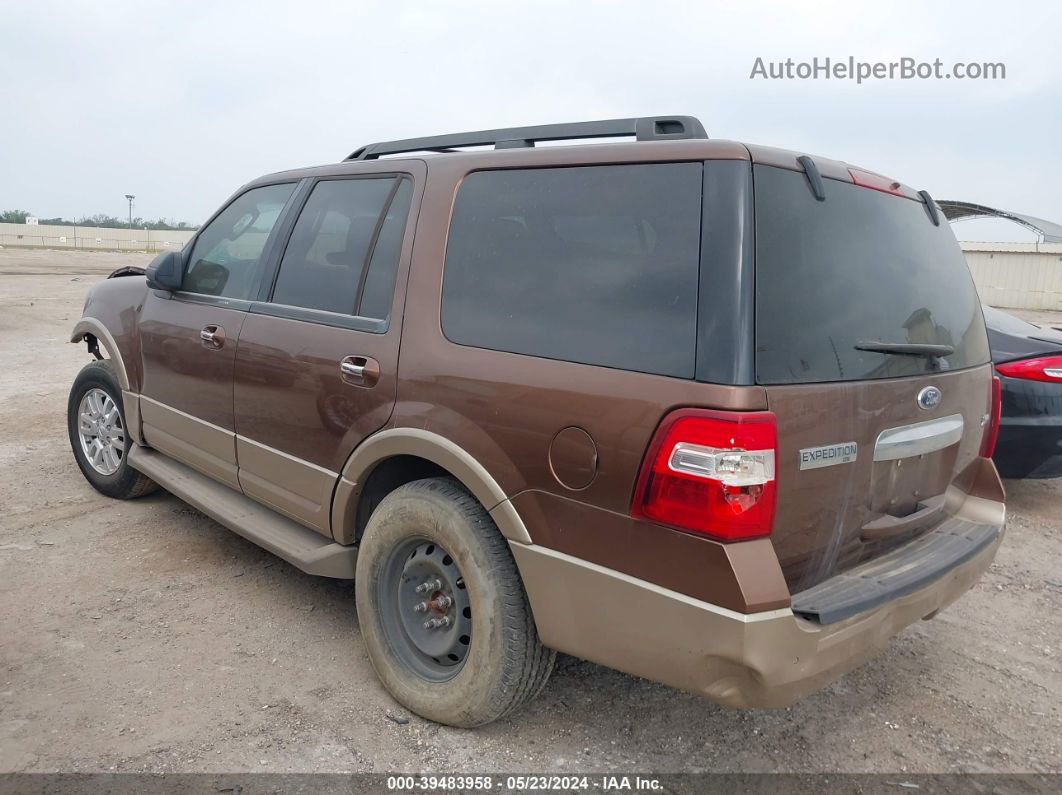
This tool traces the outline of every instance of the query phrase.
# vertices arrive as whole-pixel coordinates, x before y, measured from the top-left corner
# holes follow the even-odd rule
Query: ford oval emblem
[[[927,386],[918,393],[916,400],[919,407],[924,410],[930,410],[936,408],[939,404],[942,398],[942,393],[936,386]]]

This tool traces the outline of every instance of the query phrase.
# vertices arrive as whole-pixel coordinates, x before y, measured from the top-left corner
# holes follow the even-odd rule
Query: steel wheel
[[[120,468],[125,450],[125,436],[121,417],[118,407],[110,395],[100,388],[93,388],[84,394],[78,407],[78,434],[84,456],[91,467],[97,472],[103,475],[112,475]]]
[[[425,539],[413,539],[393,550],[380,583],[380,604],[385,605],[387,633],[397,654],[407,666],[422,678],[436,682],[449,680],[459,672],[468,654],[472,631],[472,615],[468,593],[461,572],[452,557],[438,543]]]
[[[408,482],[387,494],[374,509],[360,538],[354,587],[359,625],[369,660],[384,686],[403,706],[428,719],[460,727],[477,727],[507,714],[540,692],[553,666],[555,653],[541,644],[511,549],[484,507],[459,482],[446,476]]]

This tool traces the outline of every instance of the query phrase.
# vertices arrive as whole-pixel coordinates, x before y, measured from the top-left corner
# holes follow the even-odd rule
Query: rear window
[[[451,341],[477,347],[692,379],[695,367],[702,163],[676,163],[510,170],[477,172],[464,179],[456,199],[446,253],[442,308],[442,330]]]
[[[315,186],[297,220],[282,259],[272,297],[273,303],[343,314],[387,318],[402,230],[409,203],[409,180],[389,176],[324,180]],[[387,210],[386,220],[380,217]]]
[[[847,183],[826,179],[826,201],[816,201],[802,173],[760,165],[754,167],[756,262],[756,371],[758,383],[769,384],[881,379],[984,364],[990,358],[979,298],[963,255],[946,221],[934,227],[922,203]],[[868,343],[951,345],[955,353],[938,358],[858,350],[855,346]]]

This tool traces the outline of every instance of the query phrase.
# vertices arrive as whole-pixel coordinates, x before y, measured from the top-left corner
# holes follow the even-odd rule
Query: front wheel
[[[541,645],[516,566],[507,544],[483,507],[453,479],[434,478],[408,483],[386,496],[369,519],[359,550],[355,583],[357,610],[370,661],[385,687],[400,703],[423,717],[453,726],[474,727],[504,716],[537,694],[547,682],[556,654]]]
[[[85,477],[94,488],[108,496],[120,499],[135,498],[156,490],[157,484],[128,465],[127,456],[131,441],[128,437],[121,391],[110,364],[106,359],[89,363],[78,374],[71,389],[68,401],[68,428],[71,446],[78,465]]]

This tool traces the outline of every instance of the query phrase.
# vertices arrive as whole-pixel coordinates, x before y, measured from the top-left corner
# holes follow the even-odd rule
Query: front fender
[[[75,326],[70,338],[70,343],[77,343],[83,341],[88,335],[94,337],[107,354],[107,358],[112,361],[119,384],[124,391],[130,391],[130,382],[122,355],[115,339],[102,322],[95,318],[89,317],[83,317]]]
[[[69,339],[74,343],[80,342],[90,335],[95,338],[114,366],[116,376],[123,391],[139,393],[142,381],[138,329],[137,323],[147,292],[146,282],[143,277],[132,276],[123,278],[106,280],[94,286],[90,291],[81,318],[76,324]]]

